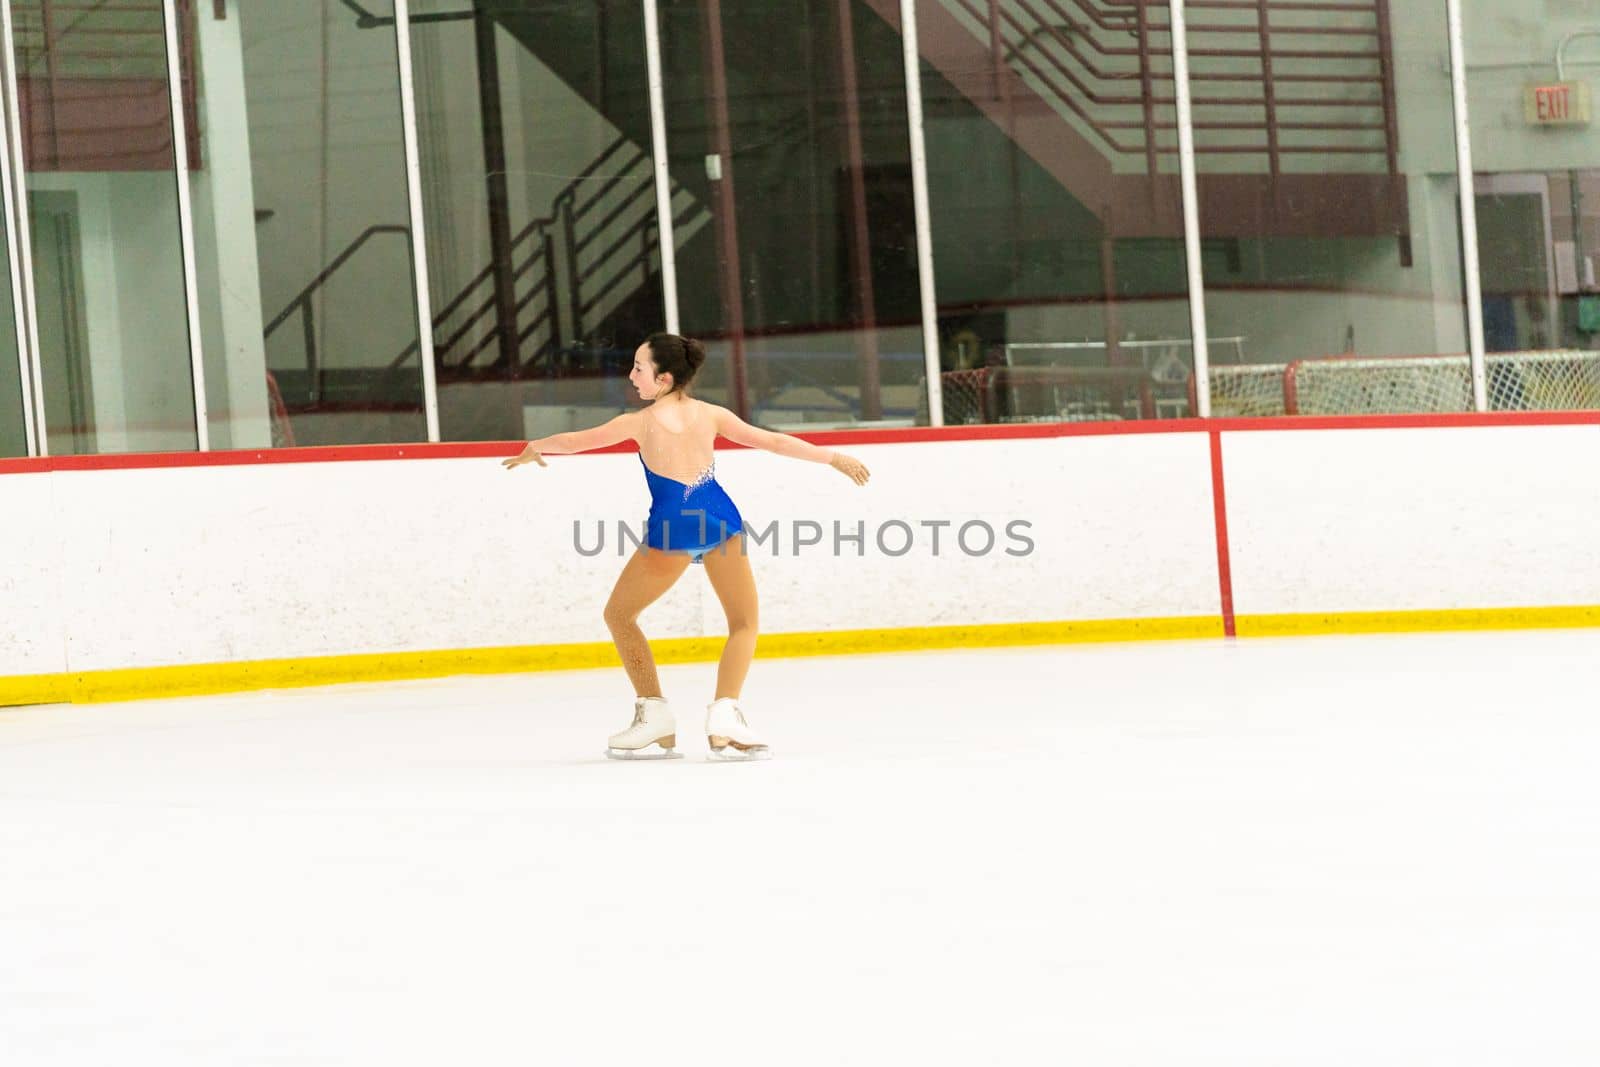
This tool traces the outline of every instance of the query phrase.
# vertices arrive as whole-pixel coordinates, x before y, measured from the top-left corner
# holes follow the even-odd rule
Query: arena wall
[[[850,448],[874,470],[871,485],[859,490],[828,468],[734,448],[718,452],[718,473],[763,541],[752,548],[762,599],[764,656],[1087,640],[1600,623],[1600,464],[1600,414],[1145,423],[814,433],[816,442]],[[639,458],[630,450],[551,458],[549,468],[501,469],[512,444],[396,446],[0,461],[1,592],[13,622],[0,644],[0,704],[100,699],[368,679],[598,665],[615,662],[600,612],[647,502]],[[720,645],[721,607],[697,568],[644,616],[663,661],[713,659]]]

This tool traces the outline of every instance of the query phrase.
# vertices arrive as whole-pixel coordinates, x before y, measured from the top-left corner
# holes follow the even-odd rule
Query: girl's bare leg
[[[661,697],[661,692],[655,662],[647,641],[637,622],[642,611],[666,592],[683,573],[689,564],[688,555],[644,548],[635,552],[623,569],[604,610],[604,617],[625,669],[638,697]]]
[[[715,697],[738,699],[749,670],[757,642],[758,628],[758,597],[750,562],[745,550],[745,538],[740,534],[706,555],[703,561],[708,577],[723,607],[728,622],[729,636],[720,660]]]

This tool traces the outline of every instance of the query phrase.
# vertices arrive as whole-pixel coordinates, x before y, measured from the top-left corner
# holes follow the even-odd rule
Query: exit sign
[[[1587,126],[1591,120],[1589,85],[1585,82],[1567,81],[1526,86],[1524,92],[1525,116],[1529,124],[1539,126]]]

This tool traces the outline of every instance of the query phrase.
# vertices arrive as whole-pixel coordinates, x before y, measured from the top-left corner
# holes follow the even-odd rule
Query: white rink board
[[[418,459],[80,471],[0,476],[0,511],[17,518],[0,533],[0,592],[19,620],[0,642],[0,675],[15,675],[353,654],[606,642],[601,610],[625,558],[618,551],[618,523],[638,530],[649,500],[636,453],[550,458],[550,467],[504,471],[495,459]],[[718,451],[718,472],[753,529],[777,534],[754,551],[765,633],[1000,623],[1217,616],[1220,612],[1207,433],[1178,432],[849,445],[875,472],[868,488],[857,488],[828,468],[744,450]],[[1238,615],[1600,605],[1600,463],[1600,426],[1489,426],[1457,428],[1223,431],[1234,607]],[[722,608],[696,567],[644,616],[651,637],[715,636],[723,632]],[[972,556],[956,540],[960,525],[981,520],[997,534],[993,548]],[[1011,522],[1025,522],[1032,552],[1012,556]],[[605,551],[589,558],[578,552],[573,524],[589,548],[604,527]],[[824,540],[796,551],[795,534],[809,521]],[[834,546],[834,524],[866,540]],[[937,555],[928,523],[943,523]]]
[[[62,638],[61,599],[58,588],[62,572],[60,543],[52,516],[52,475],[44,473],[0,475],[0,609],[6,613],[0,628],[0,674],[53,674],[67,670],[67,659]],[[83,565],[77,562],[70,562],[69,568]]]
[[[1219,612],[1208,444],[1205,434],[1187,433],[901,444],[842,448],[867,463],[874,474],[866,490],[856,490],[831,469],[748,451],[718,453],[718,473],[750,526],[759,530],[777,520],[782,556],[765,546],[751,550],[762,599],[762,628],[774,632],[1012,622],[1200,616]],[[789,531],[808,518],[822,525],[825,544],[794,555]],[[833,551],[833,522],[865,533],[862,549],[846,543],[838,556]],[[983,527],[970,527],[967,553],[956,540],[962,525],[983,521],[996,535],[993,549],[983,554]],[[898,558],[879,550],[878,532],[891,552],[900,549],[905,535],[893,522],[906,523],[914,537],[911,551]],[[1017,540],[1006,534],[1011,522],[1027,521],[1031,552]],[[708,595],[707,633],[724,624],[715,597]],[[930,523],[943,522],[936,556]]]
[[[61,533],[69,557],[95,563],[74,569],[63,587],[73,670],[397,651],[558,643],[607,639],[599,613],[613,578],[572,550],[571,516],[554,513],[551,503],[641,491],[622,476],[635,457],[603,456],[557,464],[531,478],[484,459],[404,460],[57,473]],[[700,615],[697,594],[688,586],[670,593],[653,609],[662,629],[693,633]]]
[[[32,622],[30,640],[3,645],[0,674],[39,673],[384,652],[608,641],[600,612],[624,560],[617,552],[617,522],[639,528],[649,502],[639,457],[628,453],[550,458],[550,467],[504,471],[495,459],[419,459],[61,472],[0,478],[0,502],[31,515],[31,543],[15,528],[4,578]],[[756,558],[765,632],[958,624],[1209,615],[1218,610],[1206,436],[1185,433],[847,446],[875,470],[871,486],[858,489],[830,468],[754,452],[718,451],[719,474],[753,527],[778,522],[780,557],[763,547]],[[723,633],[721,608],[698,567],[644,616],[652,637],[688,637]],[[999,535],[993,552],[970,557],[955,544],[955,526],[945,528],[937,556],[923,521],[989,521]],[[873,534],[890,519],[908,523],[915,536],[903,557],[881,553]],[[833,523],[868,533],[864,556],[833,556]],[[1007,556],[1006,521],[1031,522],[1032,554]],[[826,542],[794,554],[792,531],[797,520],[820,523]],[[601,556],[583,557],[573,543],[575,520],[590,548],[602,523],[608,540]]]
[[[1600,426],[1496,426],[1456,428],[1225,432],[1222,436],[1235,612],[1241,615],[1337,611],[1431,610],[1600,604]]]

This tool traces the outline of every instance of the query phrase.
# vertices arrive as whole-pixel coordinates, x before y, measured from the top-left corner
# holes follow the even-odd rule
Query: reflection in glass
[[[1134,419],[1188,414],[1189,316],[1176,146],[1170,37],[1165,6],[1046,0],[927,0],[917,8],[946,423]],[[869,6],[889,15],[892,0],[868,0]]]
[[[51,455],[194,449],[197,441],[180,245],[164,27],[160,0],[113,0],[93,5],[14,0],[13,15],[48,444]]]
[[[1593,11],[1551,9],[1543,19],[1528,21],[1508,3],[1488,3],[1464,8],[1464,36],[1469,56],[1491,48],[1507,62],[1469,65],[1467,74],[1485,339],[1487,396],[1491,410],[1600,409],[1600,144],[1595,140],[1593,87],[1600,48]]]
[[[217,449],[426,440],[393,5],[391,0],[327,3],[317,0],[230,1],[220,9],[210,3],[198,5],[194,55],[186,57],[186,81],[195,82],[195,122],[203,158],[192,174],[199,295],[212,443]]]
[[[1217,416],[1470,410],[1472,401],[1468,368],[1450,81],[1440,59],[1447,54],[1445,6],[1392,5],[1385,0],[1348,0],[1311,6],[1272,2],[1255,9],[1208,10],[1191,32],[1207,315],[1212,340],[1212,412]]]
[[[1476,176],[1475,185],[1484,315],[1488,399],[1491,410],[1555,410],[1600,408],[1600,285],[1595,277],[1600,256],[1600,168],[1574,168],[1552,172],[1503,172]]]
[[[671,171],[699,208],[699,222],[680,236],[680,309],[684,330],[712,342],[702,392],[767,425],[814,429],[830,425],[904,425],[927,419],[902,53],[896,4],[860,3],[853,0],[777,0],[758,4],[731,0],[663,3],[662,8]]]
[[[441,429],[447,440],[529,438],[586,426],[617,413],[628,403],[625,374],[642,337],[664,327],[642,18],[639,3],[529,5],[519,0],[419,0],[412,7],[415,64]],[[706,224],[705,210],[679,190],[680,243]]]

